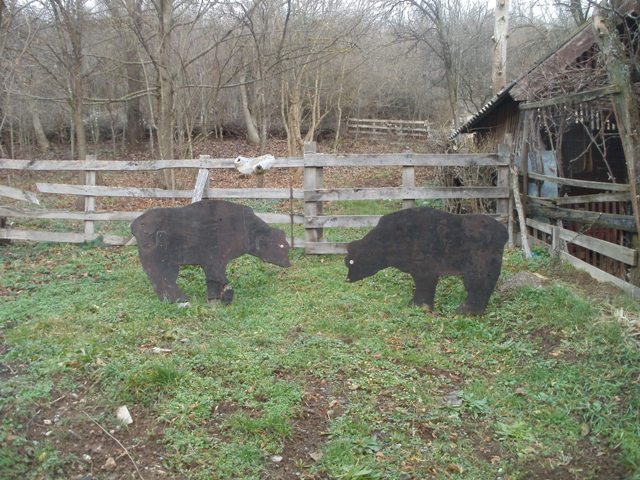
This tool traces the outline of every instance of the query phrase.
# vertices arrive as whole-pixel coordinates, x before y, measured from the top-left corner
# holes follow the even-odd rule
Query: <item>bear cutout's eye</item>
[[[278,246],[282,249],[285,247],[283,246],[285,245],[281,244]]]
[[[351,259],[350,261],[349,259],[349,264],[352,265],[355,263],[353,259]]]

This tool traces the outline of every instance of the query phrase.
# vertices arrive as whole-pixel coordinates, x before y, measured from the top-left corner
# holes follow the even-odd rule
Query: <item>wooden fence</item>
[[[0,229],[0,239],[82,243],[100,239],[107,245],[130,245],[136,243],[132,237],[101,232],[96,234],[95,222],[112,221],[133,221],[143,211],[98,211],[96,199],[102,197],[124,197],[164,199],[196,199],[203,198],[240,199],[271,199],[303,203],[302,212],[274,213],[255,213],[268,223],[300,226],[304,228],[304,238],[291,238],[292,246],[304,248],[309,254],[345,253],[345,243],[326,241],[324,233],[325,228],[371,227],[377,225],[380,215],[323,215],[324,203],[329,202],[359,200],[402,200],[402,207],[411,207],[420,199],[495,199],[497,206],[496,216],[506,223],[509,216],[509,155],[487,154],[471,155],[393,154],[358,155],[315,154],[315,144],[306,147],[303,158],[277,158],[272,168],[304,168],[303,188],[208,188],[207,173],[209,169],[234,169],[233,159],[216,159],[205,156],[193,160],[139,161],[103,161],[92,159],[85,161],[50,161],[0,160],[0,170],[24,173],[45,171],[68,172],[86,172],[86,185],[36,182],[34,191],[0,186],[0,196],[34,204],[40,194],[80,196],[84,198],[84,211],[35,207],[0,206],[0,216],[12,219],[72,220],[84,222],[84,232],[57,232],[6,227]],[[96,185],[96,172],[152,172],[164,169],[192,169],[197,174],[194,189],[184,190]],[[497,186],[457,187],[416,186],[414,169],[422,167],[460,167],[473,168],[490,165],[498,170]],[[367,188],[324,188],[323,179],[324,169],[334,167],[400,167],[402,171],[402,184],[394,187]]]
[[[429,126],[427,121],[423,120],[416,121],[383,119],[371,119],[349,118],[347,122],[347,129],[348,133],[356,135],[383,136],[393,136],[427,138],[429,134]]]
[[[584,195],[555,197],[540,197],[523,195],[523,202],[527,215],[526,221],[528,238],[531,243],[545,247],[564,260],[577,268],[585,271],[598,280],[613,284],[635,297],[640,299],[640,288],[627,281],[627,277],[633,277],[632,272],[638,269],[638,250],[630,247],[632,236],[638,234],[633,216],[624,212],[631,201],[629,185],[562,178],[528,172],[524,167],[522,171],[525,184],[532,182],[548,182],[602,192]]]
[[[325,228],[371,228],[377,224],[381,215],[334,215],[325,213],[327,203],[361,200],[394,200],[407,209],[420,200],[455,199],[494,199],[496,206],[495,216],[504,223],[511,222],[510,179],[511,154],[502,147],[499,154],[451,155],[439,154],[401,154],[341,155],[316,153],[314,144],[309,144],[301,158],[276,158],[273,168],[302,168],[304,173],[302,188],[213,188],[209,187],[208,172],[214,169],[235,169],[233,159],[217,159],[206,156],[191,160],[141,161],[50,161],[0,160],[0,172],[32,175],[36,172],[85,172],[86,184],[36,182],[27,189],[0,185],[0,197],[14,199],[13,205],[0,204],[0,217],[20,222],[33,220],[82,222],[82,231],[52,231],[48,229],[29,229],[0,224],[0,239],[79,243],[100,240],[107,245],[133,245],[136,240],[129,235],[120,235],[96,231],[96,222],[130,222],[144,212],[133,210],[109,211],[98,209],[100,198],[114,197],[125,198],[180,199],[220,198],[234,200],[269,199],[292,205],[287,213],[255,213],[269,224],[291,225],[290,241],[293,247],[303,248],[309,254],[343,254],[347,243],[328,241]],[[605,210],[598,211],[578,210],[569,207],[629,201],[629,185],[614,184],[548,177],[524,171],[525,181],[579,182],[581,187],[607,191],[602,193],[575,197],[543,198],[523,195],[528,240],[551,248],[560,257],[598,279],[611,283],[640,298],[640,288],[627,281],[628,271],[638,270],[638,250],[627,245],[630,237],[637,232],[632,216]],[[182,190],[96,185],[96,174],[100,172],[154,172],[167,169],[191,169],[194,173],[194,188]],[[452,187],[416,185],[416,168],[454,167],[463,168],[492,167],[498,172],[496,186]],[[324,184],[325,170],[338,167],[401,168],[401,185],[371,188],[340,187],[327,189]],[[82,197],[85,203],[83,211],[37,206],[39,199],[48,201],[60,195]],[[594,228],[616,230],[616,236],[593,236]],[[304,230],[304,238],[294,237],[294,226]]]

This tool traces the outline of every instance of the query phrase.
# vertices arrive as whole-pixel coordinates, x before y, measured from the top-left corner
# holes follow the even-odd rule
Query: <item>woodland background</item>
[[[56,143],[70,145],[72,158],[85,159],[90,144],[106,143],[115,159],[134,146],[144,145],[158,159],[192,157],[197,142],[211,136],[243,135],[264,153],[269,136],[286,137],[289,156],[299,153],[305,140],[338,139],[346,117],[390,118],[428,120],[434,132],[449,132],[492,97],[491,60],[493,45],[494,5],[484,0],[222,0],[0,0],[0,155],[8,157],[43,155]],[[578,0],[511,0],[509,24],[507,80],[515,79],[591,15],[594,5]]]

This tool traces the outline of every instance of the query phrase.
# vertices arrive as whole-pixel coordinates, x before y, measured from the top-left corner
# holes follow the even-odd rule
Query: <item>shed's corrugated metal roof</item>
[[[556,50],[549,53],[537,62],[525,73],[510,83],[499,92],[475,114],[461,126],[452,132],[448,139],[454,139],[458,134],[466,133],[472,128],[486,115],[492,112],[503,102],[505,98],[510,97],[517,101],[521,101],[525,99],[511,97],[510,92],[514,86],[521,82],[556,55],[560,52],[567,48],[567,46],[577,41],[576,39],[581,40],[583,36],[591,34],[591,22],[587,22],[574,31]],[[586,48],[582,44],[581,48]],[[514,96],[519,98],[519,95]]]
[[[511,89],[517,82],[515,80],[501,90],[493,97],[475,114],[457,129],[450,134],[449,139],[454,139],[458,134],[467,133],[470,129],[474,127],[476,123],[486,115],[495,110],[506,98],[510,97],[509,93]]]

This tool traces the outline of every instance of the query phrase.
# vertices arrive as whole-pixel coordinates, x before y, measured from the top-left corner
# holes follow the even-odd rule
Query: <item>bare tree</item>
[[[251,0],[245,4],[240,4],[240,8],[235,14],[242,25],[241,33],[243,40],[238,63],[239,72],[237,85],[243,122],[245,126],[247,140],[254,145],[260,145],[261,154],[264,152],[274,109],[278,76],[282,68],[283,46],[288,33],[289,23],[292,13],[292,0],[281,2],[269,0]]]
[[[292,15],[290,33],[287,38],[283,53],[283,74],[281,80],[282,117],[288,140],[289,152],[293,154],[300,151],[304,143],[314,139],[322,122],[344,100],[344,84],[347,72],[345,59],[359,50],[361,41],[369,26],[372,18],[366,11],[363,4],[353,3],[349,4],[333,1],[297,5]]]
[[[460,100],[461,66],[471,53],[476,53],[475,48],[485,43],[487,52],[489,36],[485,34],[490,16],[485,3],[480,1],[444,0],[395,0],[382,2],[382,6],[388,11],[397,35],[399,39],[424,46],[428,52],[440,61],[447,92],[450,113],[456,127],[460,117]]]
[[[28,50],[31,46],[35,35],[38,31],[39,25],[39,19],[31,13],[32,4],[13,1],[0,0],[0,80],[1,84],[0,91],[0,155],[5,156],[8,152],[13,155],[15,142],[14,137],[16,121],[21,110],[19,102],[12,102],[13,97],[18,94],[16,85],[20,82],[21,69]],[[17,110],[13,116],[11,110]]]

